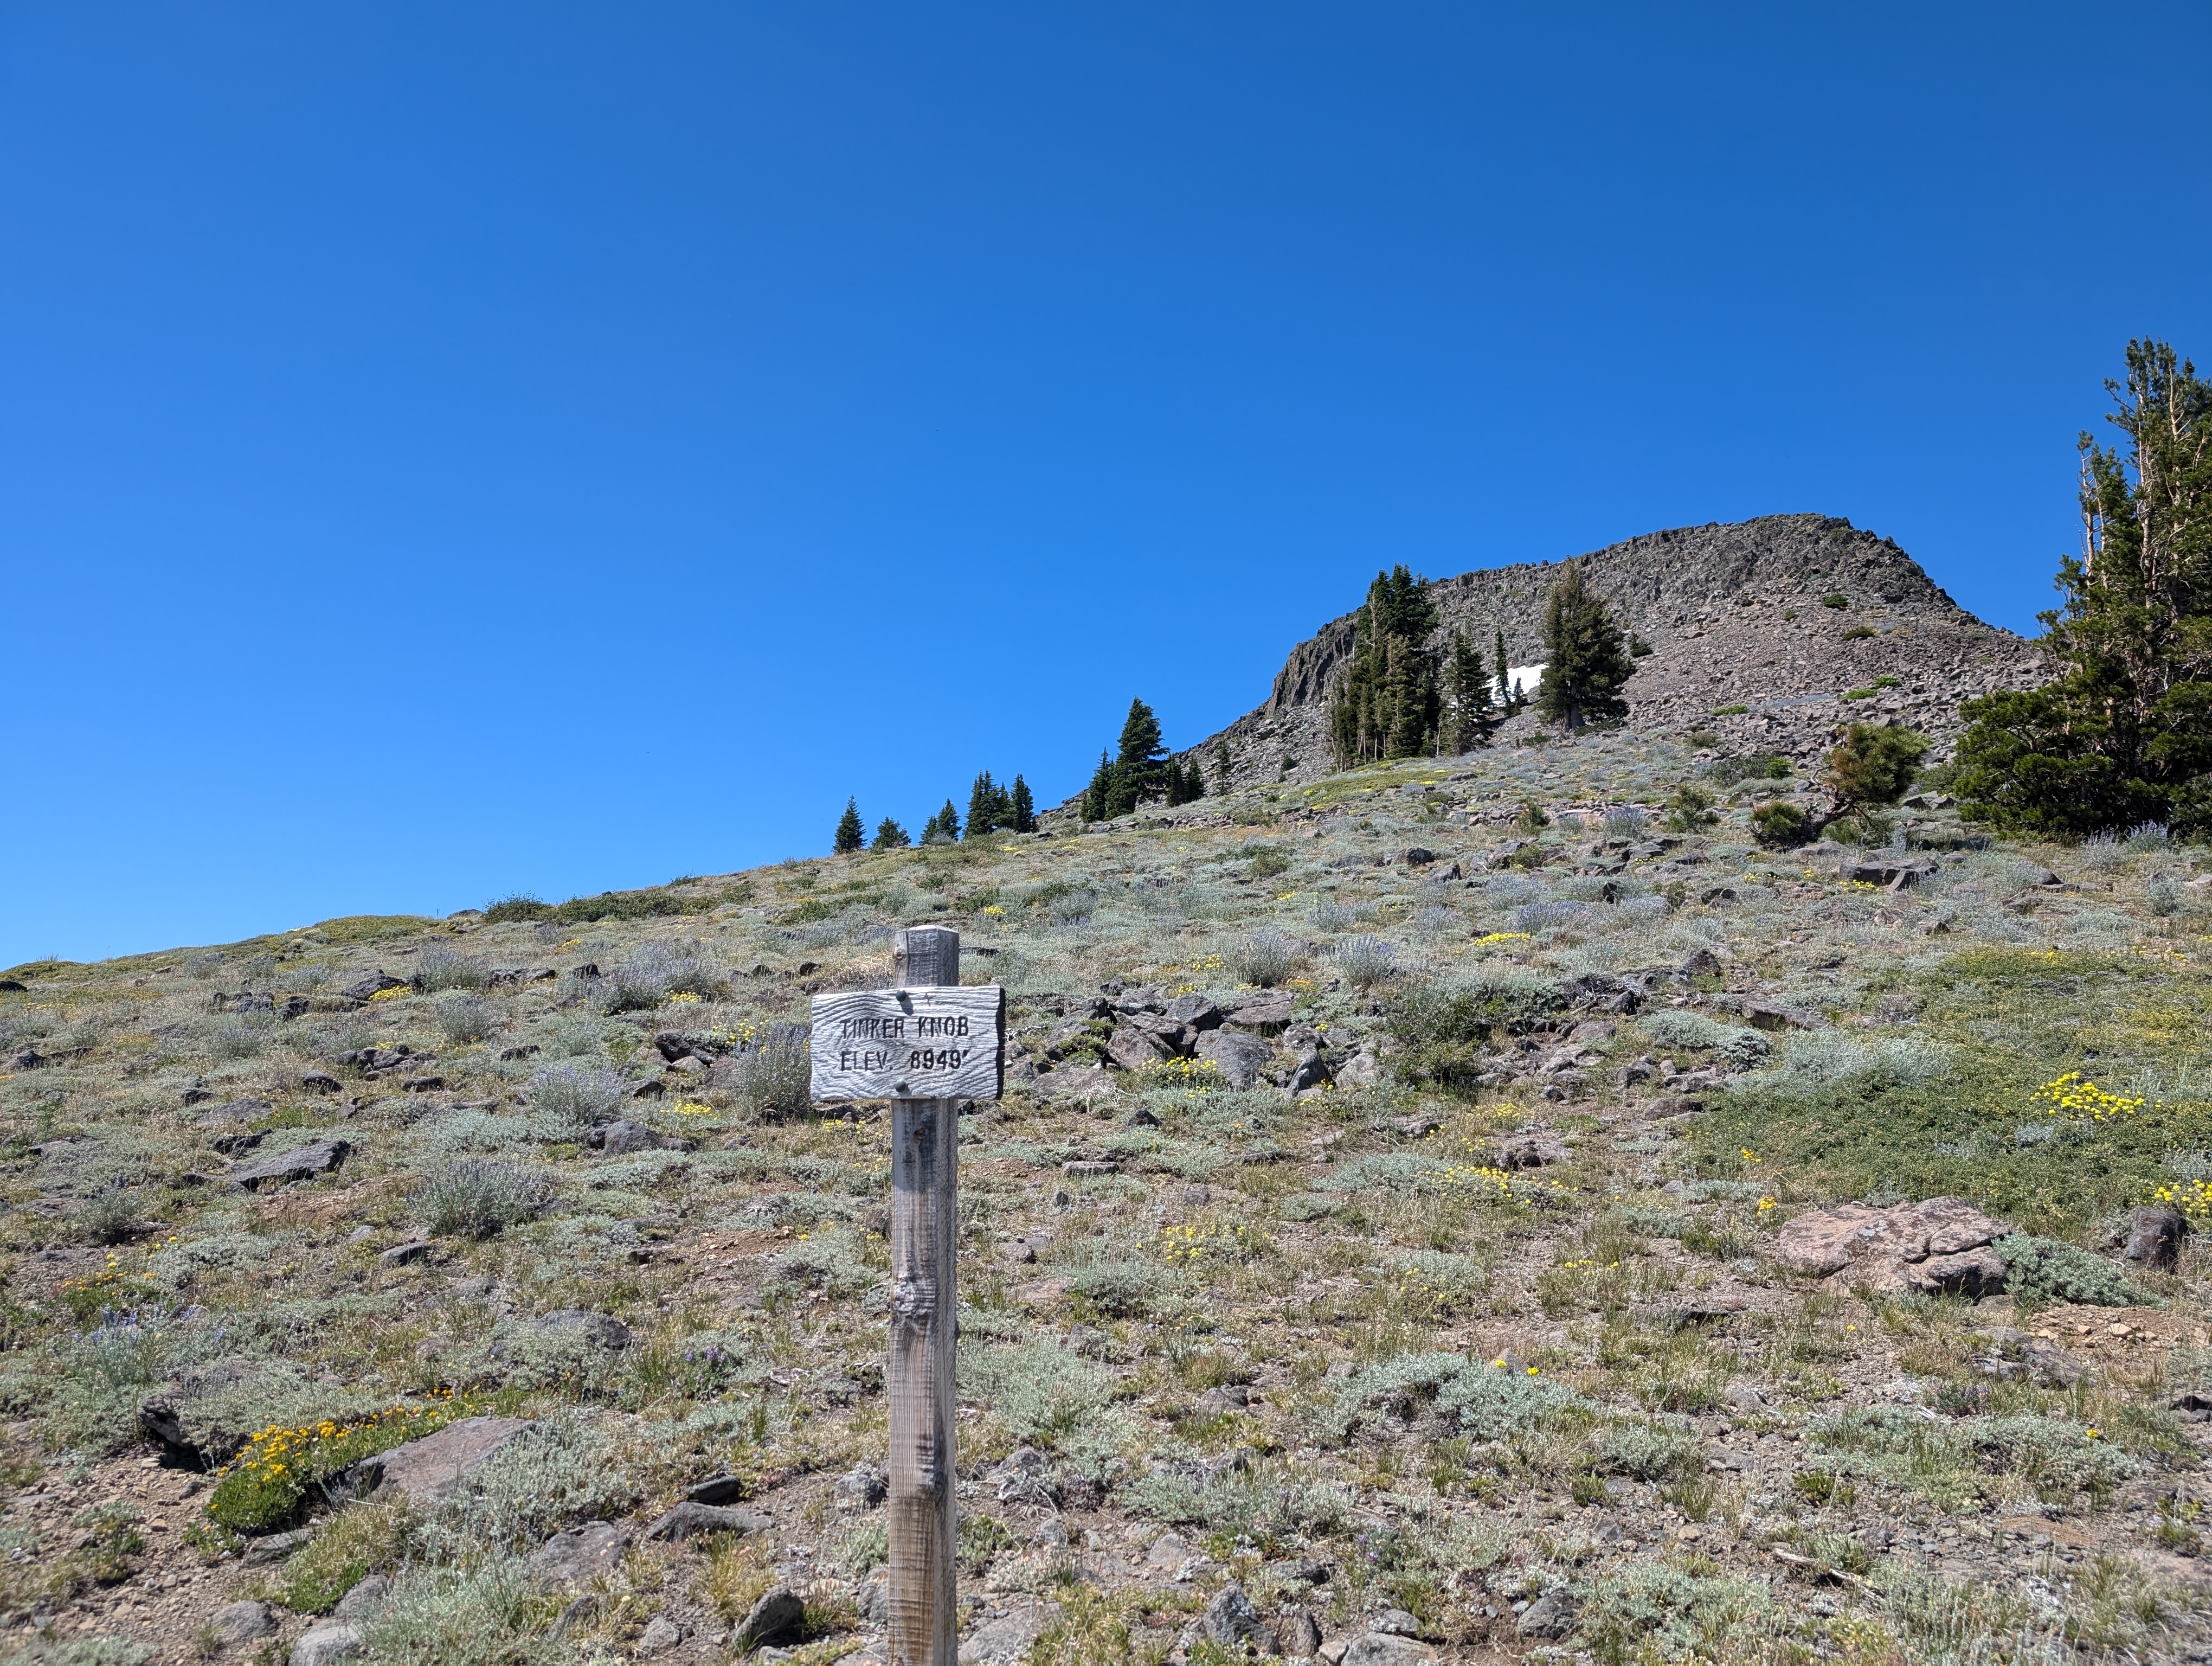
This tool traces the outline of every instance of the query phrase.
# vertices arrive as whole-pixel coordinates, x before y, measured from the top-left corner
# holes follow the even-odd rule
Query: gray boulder
[[[225,1645],[236,1647],[271,1634],[277,1630],[277,1624],[267,1603],[257,1601],[245,1600],[234,1602],[218,1610],[210,1622],[210,1628]]]
[[[733,1653],[743,1654],[796,1632],[804,1616],[804,1600],[787,1585],[778,1585],[762,1595],[738,1626],[731,1639]]]
[[[341,1599],[331,1611],[331,1620],[341,1622],[361,1624],[380,1611],[386,1605],[392,1583],[387,1576],[372,1574],[360,1580]]]
[[[582,1590],[600,1575],[612,1572],[619,1565],[631,1541],[630,1532],[605,1521],[593,1521],[556,1534],[526,1555],[524,1561],[530,1580],[541,1588],[564,1592]]]
[[[398,1446],[354,1466],[353,1477],[359,1495],[387,1488],[422,1508],[443,1501],[466,1478],[520,1435],[536,1426],[533,1420],[479,1415],[455,1422],[421,1439]]]
[[[1237,1583],[1231,1581],[1212,1598],[1198,1620],[1200,1634],[1231,1653],[1240,1653],[1248,1644],[1257,1646],[1266,1627],[1258,1612]],[[1279,1651],[1271,1646],[1260,1649],[1262,1653],[1275,1653]]]
[[[2133,1212],[2124,1255],[2129,1262],[2160,1269],[2170,1269],[2176,1264],[2182,1240],[2188,1230],[2188,1222],[2180,1211],[2167,1204],[2138,1207]]]
[[[319,1141],[235,1166],[224,1176],[228,1181],[252,1191],[312,1178],[336,1170],[353,1148],[349,1142],[340,1140]]]
[[[1515,1624],[1516,1632],[1521,1637],[1553,1641],[1568,1636],[1574,1629],[1576,1611],[1571,1600],[1559,1591],[1540,1596],[1522,1612]]]
[[[628,1347],[633,1341],[629,1329],[613,1316],[586,1309],[555,1310],[539,1316],[533,1323],[538,1330],[574,1335],[607,1352],[619,1352]]]
[[[1172,1055],[1172,1048],[1158,1035],[1126,1022],[1114,1031],[1107,1043],[1107,1057],[1115,1065],[1125,1070],[1135,1071]]]
[[[694,1503],[687,1500],[673,1506],[644,1530],[643,1537],[649,1541],[678,1541],[715,1532],[750,1533],[766,1531],[772,1524],[769,1517],[752,1511]]]
[[[1199,1059],[1212,1062],[1229,1087],[1241,1091],[1249,1089],[1257,1083],[1273,1055],[1272,1048],[1259,1037],[1242,1031],[1223,1028],[1203,1032],[1199,1037],[1194,1052]]]
[[[364,1638],[360,1627],[343,1622],[319,1624],[305,1633],[295,1643],[289,1658],[289,1666],[333,1666],[358,1658],[364,1651]]]
[[[1352,1640],[1346,1649],[1339,1666],[1425,1666],[1437,1658],[1436,1648],[1415,1639],[1371,1631]]]

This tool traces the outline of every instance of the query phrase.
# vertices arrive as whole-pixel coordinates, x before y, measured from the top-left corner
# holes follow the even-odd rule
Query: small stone
[[[648,1657],[662,1653],[681,1643],[684,1637],[682,1629],[665,1614],[654,1616],[641,1632],[635,1645],[635,1651],[641,1657]]]
[[[210,1626],[224,1644],[235,1647],[276,1632],[278,1626],[267,1603],[246,1600],[230,1603],[216,1612]]]
[[[1156,1570],[1171,1573],[1193,1554],[1190,1546],[1176,1534],[1169,1532],[1162,1535],[1149,1548],[1146,1558],[1148,1566]]]
[[[2137,1207],[2132,1213],[2130,1234],[2123,1255],[2127,1261],[2155,1268],[2170,1269],[2176,1264],[2182,1239],[2189,1227],[2182,1212],[2166,1205]]]
[[[426,1259],[435,1247],[432,1240],[416,1239],[394,1246],[380,1253],[378,1259],[380,1268],[393,1268]]]
[[[1238,1584],[1231,1580],[1208,1603],[1198,1622],[1200,1633],[1218,1646],[1232,1652],[1240,1651],[1244,1645],[1257,1638],[1263,1628],[1259,1614]]]
[[[748,1493],[748,1484],[743,1477],[725,1474],[693,1483],[685,1489],[685,1499],[693,1504],[718,1507],[732,1505],[742,1500]]]
[[[479,1416],[457,1421],[419,1440],[401,1445],[356,1466],[363,1493],[386,1487],[421,1507],[442,1501],[459,1482],[517,1437],[537,1426],[532,1420]]]
[[[1292,1609],[1285,1614],[1279,1621],[1278,1631],[1284,1656],[1292,1659],[1307,1659],[1317,1656],[1322,1647],[1322,1634],[1318,1623],[1312,1614],[1302,1609]]]
[[[346,1140],[324,1140],[232,1168],[224,1178],[251,1191],[272,1183],[279,1185],[314,1177],[335,1170],[353,1148]]]
[[[539,1316],[535,1324],[538,1329],[575,1333],[592,1344],[609,1352],[618,1352],[628,1347],[633,1340],[628,1328],[611,1316],[582,1309],[556,1310]]]
[[[1437,1658],[1435,1647],[1414,1639],[1370,1631],[1352,1640],[1344,1650],[1340,1666],[1423,1666]]]
[[[1002,1666],[1024,1660],[1056,1610],[1045,1605],[1022,1604],[1002,1617],[982,1626],[958,1646],[958,1666]]]

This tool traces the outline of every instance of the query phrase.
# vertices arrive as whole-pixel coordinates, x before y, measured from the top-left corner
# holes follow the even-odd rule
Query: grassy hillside
[[[981,1655],[1061,1662],[1226,1658],[1246,1594],[1263,1651],[1385,1658],[1974,1662],[2199,1657],[2203,1431],[2212,1352],[2194,1251],[2172,1269],[2120,1256],[2132,1210],[2165,1195],[2212,1219],[2205,861],[2156,837],[2067,849],[1990,844],[1939,809],[1905,812],[1890,856],[1929,870],[1895,891],[1838,874],[1860,852],[1759,850],[1745,815],[1788,781],[1626,735],[1259,789],[1100,829],[821,860],[452,919],[356,918],[220,948],[15,969],[0,999],[7,1438],[0,1648],[33,1659],[276,1658],[338,1605],[373,1661],[725,1660],[761,1593],[790,1586],[805,1618],[776,1643],[808,1666],[880,1647],[887,1161],[882,1107],[809,1110],[799,1035],[811,993],[885,982],[896,926],[957,925],[969,982],[1005,983],[1014,1037],[1009,1096],[962,1122],[962,1589]],[[1950,1195],[1997,1218],[2001,1294],[1888,1289],[1869,1265],[1793,1271],[1789,1223],[1839,1201],[1887,1207]],[[442,1498],[405,1492],[348,1466],[473,1416],[531,1420]],[[726,1475],[712,1531],[647,1537],[695,1482]],[[587,1571],[562,1573],[542,1545],[597,1521],[611,1549]],[[1695,778],[1720,800],[1716,824],[1665,825],[1666,800]]]

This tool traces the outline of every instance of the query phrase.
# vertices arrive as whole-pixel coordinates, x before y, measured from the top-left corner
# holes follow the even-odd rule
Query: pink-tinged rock
[[[1969,1257],[2008,1229],[1960,1198],[1944,1197],[1884,1208],[1853,1202],[1808,1212],[1786,1223],[1777,1237],[1776,1256],[1792,1271],[1822,1278],[1858,1265],[1875,1289],[1948,1289],[1978,1295],[2002,1286],[2002,1263],[1993,1255]],[[1918,1270],[1933,1261],[1944,1265]]]
[[[380,1487],[397,1491],[420,1506],[443,1501],[459,1482],[525,1431],[535,1426],[532,1420],[480,1416],[459,1420],[422,1438],[391,1450],[368,1462],[376,1465],[381,1473]]]

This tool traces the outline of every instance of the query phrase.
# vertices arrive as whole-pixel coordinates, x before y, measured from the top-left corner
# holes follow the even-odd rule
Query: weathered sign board
[[[1000,985],[842,992],[814,997],[811,1012],[811,1097],[817,1102],[888,1098],[999,1098],[1004,1078],[1004,990]]]
[[[891,1098],[891,1295],[889,1334],[887,1666],[957,1666],[956,1405],[958,1101],[1000,1097],[1004,1071],[1004,990],[998,986],[959,987],[959,933],[946,927],[911,927],[896,934],[892,988],[817,995],[811,1005],[811,1095],[817,1101]]]

